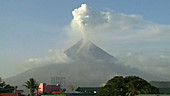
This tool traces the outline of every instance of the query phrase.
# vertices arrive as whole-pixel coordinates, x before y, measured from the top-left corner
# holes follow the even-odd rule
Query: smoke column
[[[74,18],[73,18],[71,26],[72,28],[78,30],[80,33],[81,31],[83,41],[82,46],[81,45],[80,50],[86,43],[89,38],[88,34],[92,32],[98,25],[101,25],[109,21],[108,20],[107,16],[105,16],[105,14],[100,13],[102,12],[97,12],[90,7],[85,4],[82,4],[80,8],[78,8],[73,11],[72,12]]]
[[[72,26],[76,25],[77,28],[78,26],[78,30],[82,33],[82,37],[83,41],[81,46],[80,47],[78,51],[78,53],[85,44],[86,44],[87,38],[86,26],[87,24],[85,20],[86,19],[90,16],[87,14],[88,8],[86,4],[82,4],[80,8],[74,10],[72,13],[74,17],[73,21],[72,22]]]

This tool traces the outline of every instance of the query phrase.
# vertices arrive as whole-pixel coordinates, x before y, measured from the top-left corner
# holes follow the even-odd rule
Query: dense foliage
[[[135,76],[129,76],[124,78],[123,76],[115,76],[115,77],[108,81],[105,86],[100,89],[97,95],[98,96],[134,96],[138,94],[157,94],[159,93],[159,89],[155,87],[150,85],[147,81],[139,77]]]
[[[22,86],[24,86],[30,90],[30,96],[33,96],[34,95],[34,91],[38,89],[38,85],[39,86],[37,81],[33,78],[31,78],[27,81],[26,81],[24,85]]]
[[[12,93],[13,92],[15,88],[14,87],[9,85],[9,84],[4,83],[6,82],[0,82],[0,93]]]

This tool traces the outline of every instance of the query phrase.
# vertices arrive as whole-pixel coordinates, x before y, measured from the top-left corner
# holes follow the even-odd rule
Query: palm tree
[[[14,87],[9,85],[10,84],[6,84],[3,80],[3,82],[0,82],[0,93],[9,93],[14,92],[15,87],[14,89]]]
[[[24,85],[22,86],[24,86],[30,90],[30,96],[34,96],[34,91],[37,90],[37,92],[38,92],[37,88],[38,90],[38,82],[33,78],[31,78],[27,81],[26,81]]]

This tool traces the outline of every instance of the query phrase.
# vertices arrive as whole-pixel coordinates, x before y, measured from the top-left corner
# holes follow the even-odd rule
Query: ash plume
[[[82,4],[80,8],[78,8],[73,11],[72,12],[73,16],[73,20],[72,21],[71,26],[73,29],[78,31],[81,32],[83,41],[82,45],[81,45],[79,50],[77,51],[81,50],[81,49],[85,44],[88,39],[88,32],[90,32],[97,27],[97,26],[105,23],[108,22],[108,17],[104,14],[102,14],[99,12],[94,11],[92,8],[85,4]]]
[[[98,42],[102,40],[103,41],[107,42],[120,41],[132,41],[136,40],[138,41],[142,40],[144,41],[148,40],[149,41],[158,40],[167,39],[170,34],[169,34],[168,30],[170,30],[170,25],[168,25],[158,24],[148,20],[143,19],[143,17],[139,15],[133,14],[129,14],[110,12],[99,12],[90,7],[86,4],[83,4],[79,7],[72,11],[73,17],[73,19],[70,26],[71,27],[68,31],[69,35],[74,36],[78,38],[81,36],[84,40],[89,39],[92,41]],[[72,32],[69,31],[72,30]]]

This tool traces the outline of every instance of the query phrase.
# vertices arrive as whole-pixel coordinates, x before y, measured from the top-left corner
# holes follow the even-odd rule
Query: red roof
[[[5,96],[19,96],[18,93],[0,93],[0,95]]]
[[[58,94],[64,92],[62,91],[53,91],[52,93],[54,94]]]

